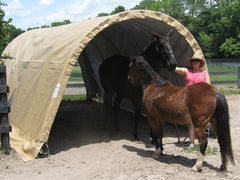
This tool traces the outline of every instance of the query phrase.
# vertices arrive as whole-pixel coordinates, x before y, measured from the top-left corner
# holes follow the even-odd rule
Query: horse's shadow
[[[103,142],[109,142],[113,140],[117,140],[126,139],[133,141],[132,132],[132,128],[134,124],[134,116],[132,113],[121,111],[119,115],[121,119],[120,126],[120,131],[111,132],[107,129],[104,128],[103,121],[103,104],[95,102],[81,101],[62,101],[54,122],[52,127],[48,142],[50,154],[53,155],[57,154],[63,151],[66,151],[75,147],[79,147],[81,146]],[[142,127],[143,125],[141,125],[143,120],[141,120],[140,126]],[[148,122],[145,122],[144,125],[146,124]],[[149,130],[150,132],[150,125]]]
[[[81,101],[75,100],[77,101],[62,101],[52,127],[48,142],[50,153],[52,155],[56,154],[62,151],[66,151],[72,148],[102,142],[109,142],[113,140],[128,139],[126,140],[134,141],[132,134],[132,129],[134,125],[134,114],[130,112],[120,110],[119,115],[119,119],[120,131],[111,133],[108,130],[104,131],[103,118],[104,118],[103,111],[103,104],[95,102]],[[150,141],[150,126],[148,122],[146,117],[141,116],[139,125],[140,139],[143,143],[148,144]],[[175,126],[166,123],[164,132],[164,136],[171,137],[176,137]],[[179,127],[179,131],[182,138],[186,133],[186,128],[182,127]]]
[[[191,159],[185,156],[180,155],[174,156],[176,155],[164,154],[158,159],[154,159],[157,161],[162,163],[171,164],[177,164],[190,168],[195,164],[196,160],[197,159]],[[138,155],[145,158],[153,158],[153,153],[155,153],[151,150],[139,149],[139,148],[127,145],[123,145],[122,147],[127,150],[132,152],[136,152],[137,154]],[[212,170],[219,170],[218,168],[212,165],[205,161],[204,160],[203,166],[206,167],[207,167]]]

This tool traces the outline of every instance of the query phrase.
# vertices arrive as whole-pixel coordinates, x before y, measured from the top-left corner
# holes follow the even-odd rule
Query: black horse
[[[111,130],[114,126],[116,130],[119,130],[118,125],[118,118],[117,118],[120,107],[121,102],[123,97],[130,98],[132,102],[135,113],[135,123],[133,133],[135,140],[139,140],[138,135],[138,123],[140,118],[140,114],[142,105],[142,99],[143,93],[141,87],[133,87],[128,80],[130,58],[120,55],[114,55],[104,60],[100,66],[99,71],[100,78],[102,86],[104,90],[104,100],[105,122],[105,128],[108,123],[107,123],[110,119],[110,128]],[[153,67],[156,72],[160,72],[161,65],[168,68],[170,70],[174,70],[177,64],[170,41],[170,37],[173,31],[171,29],[167,34],[163,36],[155,33],[153,38],[147,45],[143,50],[141,54],[149,63]],[[111,118],[114,118],[114,124],[111,119]]]

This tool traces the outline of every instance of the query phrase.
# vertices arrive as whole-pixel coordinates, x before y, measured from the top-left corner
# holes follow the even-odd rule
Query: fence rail
[[[207,66],[225,66],[225,67],[229,66],[236,67],[237,65],[237,72],[209,72],[209,75],[235,75],[237,76],[237,80],[233,80],[221,81],[211,81],[212,84],[237,84],[237,88],[240,88],[240,64],[238,63],[239,64],[233,63],[212,63]]]
[[[215,66],[230,67],[228,66],[233,67],[238,67],[237,72],[209,72],[209,75],[217,75],[215,76],[222,75],[227,75],[225,76],[231,75],[235,75],[237,76],[237,80],[226,80],[221,81],[215,80],[216,81],[211,81],[212,84],[237,84],[237,88],[240,88],[240,63],[218,63],[214,62],[216,63],[209,63],[208,66]],[[82,77],[82,73],[73,73],[72,72],[71,77]],[[69,87],[81,87],[84,85],[75,85],[77,86],[71,85],[66,86]]]

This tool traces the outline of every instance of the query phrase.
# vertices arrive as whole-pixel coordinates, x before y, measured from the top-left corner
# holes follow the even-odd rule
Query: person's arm
[[[206,78],[205,82],[209,84],[211,84],[210,77],[209,78],[209,74],[210,73],[206,72]]]
[[[188,70],[187,68],[183,67],[176,67],[174,71],[178,74],[181,75],[185,76],[187,74]]]

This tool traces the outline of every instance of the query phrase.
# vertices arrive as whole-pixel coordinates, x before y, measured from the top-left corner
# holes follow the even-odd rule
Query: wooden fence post
[[[6,83],[6,66],[0,66],[0,125],[1,143],[1,149],[5,150],[5,153],[8,154],[10,153],[10,148],[9,131],[10,133],[12,129],[10,124],[9,123],[8,114],[10,111],[10,106],[8,105],[7,96],[8,91],[9,93],[9,88]]]
[[[240,67],[238,67],[237,76],[237,87],[240,88]]]

